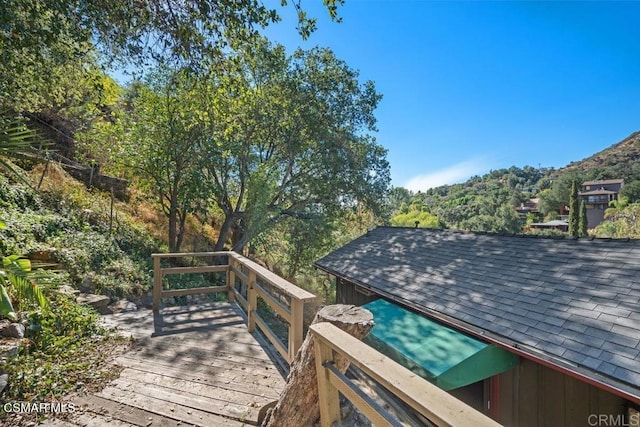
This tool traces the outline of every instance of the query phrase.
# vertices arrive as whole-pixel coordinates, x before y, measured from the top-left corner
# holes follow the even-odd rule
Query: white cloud
[[[403,187],[415,192],[420,191],[425,191],[431,188],[437,187],[442,185],[458,183],[463,181],[473,176],[489,170],[490,169],[485,159],[472,159],[432,172],[416,176],[410,179]]]

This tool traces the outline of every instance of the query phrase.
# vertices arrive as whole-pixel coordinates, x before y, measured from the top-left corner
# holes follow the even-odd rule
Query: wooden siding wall
[[[500,375],[500,417],[497,421],[506,426],[521,427],[571,426],[582,427],[589,425],[589,416],[603,414],[614,416],[626,414],[626,401],[622,398],[529,360],[521,358],[517,367]]]
[[[356,290],[357,286],[353,283],[336,277],[336,304],[352,304],[358,306],[360,306],[378,299],[379,298],[376,294],[366,295]]]

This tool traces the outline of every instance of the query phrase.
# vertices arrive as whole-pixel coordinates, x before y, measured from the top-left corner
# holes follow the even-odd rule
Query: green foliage
[[[629,204],[629,199],[626,197],[621,197],[617,200],[613,200],[609,202],[609,207],[605,211],[604,218],[607,219],[615,220],[617,215],[626,208]]]
[[[539,221],[539,216],[532,212],[528,212],[526,215],[526,218],[525,223],[528,225],[535,223]]]
[[[360,85],[356,73],[327,49],[299,50],[287,58],[283,46],[273,47],[263,40],[257,40],[255,45],[230,59],[230,68],[219,84],[211,81],[205,101],[208,117],[219,119],[211,122],[210,134],[219,135],[216,139],[202,140],[209,155],[203,167],[207,183],[213,191],[212,199],[225,217],[216,249],[221,248],[230,236],[234,250],[241,249],[255,237],[290,218],[305,220],[321,217],[328,224],[346,208],[361,204],[382,215],[382,202],[388,189],[389,173],[385,150],[368,134],[376,128],[373,113],[380,98],[371,81]]]
[[[627,183],[626,182],[620,191],[620,198],[624,197],[631,203],[640,202],[640,179],[631,182]]]
[[[20,160],[25,159],[27,154],[34,152],[33,145],[35,141],[35,134],[32,130],[28,129],[21,118],[12,114],[7,110],[2,109],[2,105],[0,102],[0,167],[11,173],[12,176],[25,182],[23,176],[18,169],[12,164],[11,160]]]
[[[576,237],[580,236],[580,226],[579,222],[580,212],[578,198],[578,192],[577,185],[576,181],[572,181],[569,203],[569,225],[568,229],[569,235]]]
[[[109,353],[108,348],[118,341],[111,338],[105,338],[107,333],[97,322],[98,314],[88,307],[78,304],[60,294],[54,294],[51,303],[45,308],[31,311],[26,318],[27,325],[26,336],[29,341],[20,347],[18,355],[9,358],[3,368],[9,375],[11,380],[3,396],[7,399],[16,400],[39,401],[58,397],[77,388],[78,384],[95,382],[97,378],[110,374],[96,369]],[[98,349],[102,345],[107,348]]]
[[[578,233],[580,237],[583,237],[588,235],[588,223],[587,210],[586,205],[584,200],[582,200],[580,204],[579,225],[579,233]]]
[[[42,0],[0,0],[0,108],[4,105],[17,106],[17,110],[34,110],[47,103],[46,98],[63,96],[64,92],[60,89],[71,76],[77,77],[93,61],[94,41],[110,62],[129,63],[144,71],[151,63],[184,63],[194,70],[212,63],[216,65],[230,41],[246,40],[258,33],[258,29],[279,20],[277,9],[267,7],[258,0],[206,0],[170,1],[161,4],[153,0],[142,0],[133,5],[127,0],[74,0],[53,2]],[[298,1],[291,2],[298,9],[299,33],[306,38],[315,28],[315,19],[308,17]],[[324,2],[333,20],[339,20],[336,13],[341,0],[332,0]]]
[[[594,232],[597,237],[630,238],[640,238],[640,202],[623,207],[614,214],[610,216],[597,226]]]
[[[380,98],[371,82],[360,83],[355,72],[326,49],[317,49],[307,52],[299,50],[288,58],[283,46],[271,46],[265,39],[257,38],[250,44],[239,44],[223,65],[204,77],[182,70],[159,69],[152,80],[132,86],[130,96],[135,122],[130,138],[133,164],[146,185],[160,202],[168,218],[170,251],[179,249],[187,213],[196,212],[209,218],[218,213],[223,216],[216,249],[221,249],[229,243],[234,250],[240,250],[258,236],[280,226],[301,229],[304,223],[317,236],[331,234],[329,225],[346,210],[361,205],[379,215],[383,214],[383,203],[390,179],[386,153],[368,133],[375,130],[374,110]],[[321,238],[311,242],[323,246]]]
[[[15,294],[16,299],[19,301],[24,300],[35,303],[40,307],[46,307],[47,301],[41,289],[32,279],[32,270],[30,260],[16,255],[11,255],[2,258],[2,265],[0,268],[0,284],[12,290]]]
[[[546,222],[556,220],[558,220],[560,217],[557,211],[550,211],[545,215],[544,220]]]
[[[186,72],[176,72],[163,68],[151,74],[145,84],[136,85],[132,97],[131,106],[135,118],[130,131],[130,147],[128,151],[132,154],[127,160],[138,173],[142,185],[149,189],[158,201],[169,222],[169,248],[171,252],[179,251],[183,239],[187,213],[195,211],[207,201],[206,189],[201,174],[200,157],[208,158],[207,154],[198,150],[200,139],[207,138],[204,124],[198,112],[194,108],[194,97],[198,90]]]
[[[442,228],[438,217],[429,213],[426,206],[419,197],[414,197],[406,211],[393,216],[390,221],[391,225],[405,227],[413,227],[417,226],[423,228]]]
[[[514,167],[492,171],[481,177],[477,176],[462,184],[447,185],[430,189],[423,193],[408,196],[396,190],[393,215],[406,214],[412,210],[410,203],[414,203],[416,199],[420,200],[424,207],[423,211],[427,211],[438,218],[439,224],[443,227],[484,231],[517,232],[520,227],[514,209],[534,195],[540,190],[540,183],[550,171],[546,169],[538,169],[527,166],[523,168]],[[407,197],[413,198],[412,202],[407,202]]]
[[[500,207],[494,215],[481,214],[468,219],[461,222],[461,228],[465,230],[486,232],[503,233],[519,233],[521,230],[521,224],[517,215],[513,207],[507,204]]]
[[[584,171],[576,170],[571,170],[552,180],[551,186],[547,191],[543,191],[539,196],[539,208],[545,215],[552,211],[558,212],[568,206],[570,201],[571,187],[574,182],[580,184],[588,178],[588,176]]]
[[[80,194],[68,198],[67,189],[61,188],[59,192],[50,191],[42,197],[34,190],[21,183],[10,184],[4,176],[0,175],[0,204],[4,207],[3,218],[8,227],[0,231],[0,253],[33,255],[43,253],[66,272],[59,278],[77,287],[84,279],[91,280],[99,292],[115,297],[141,293],[150,286],[149,271],[152,267],[149,254],[157,250],[157,243],[143,230],[126,222],[116,223],[114,232],[109,233],[109,216],[106,206],[100,204],[100,195]]]

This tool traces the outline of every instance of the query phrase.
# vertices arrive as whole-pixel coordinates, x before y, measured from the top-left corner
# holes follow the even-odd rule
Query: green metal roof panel
[[[476,382],[512,368],[517,364],[517,356],[497,346],[485,343],[430,319],[412,312],[382,299],[363,305],[373,313],[375,325],[365,340],[369,344],[416,373],[444,389],[449,390]]]

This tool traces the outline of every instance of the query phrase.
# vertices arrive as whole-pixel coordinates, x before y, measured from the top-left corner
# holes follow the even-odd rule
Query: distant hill
[[[392,197],[392,215],[417,215],[424,211],[437,216],[438,223],[445,227],[477,231],[517,232],[522,224],[515,215],[513,208],[527,202],[532,197],[540,197],[542,212],[555,211],[558,207],[568,204],[570,186],[572,181],[578,181],[621,178],[628,184],[634,183],[640,195],[640,132],[636,132],[623,140],[585,159],[573,162],[561,169],[545,168],[536,168],[528,166],[494,170],[482,176],[475,176],[460,184],[446,185],[430,189],[424,193],[412,194],[407,191],[396,191]]]
[[[588,173],[590,179],[606,179],[623,178],[627,182],[631,182],[636,180],[640,180],[640,131],[632,133],[629,137],[591,156],[579,161],[575,161],[563,168],[559,169],[556,173],[561,175],[569,171],[576,170]]]

